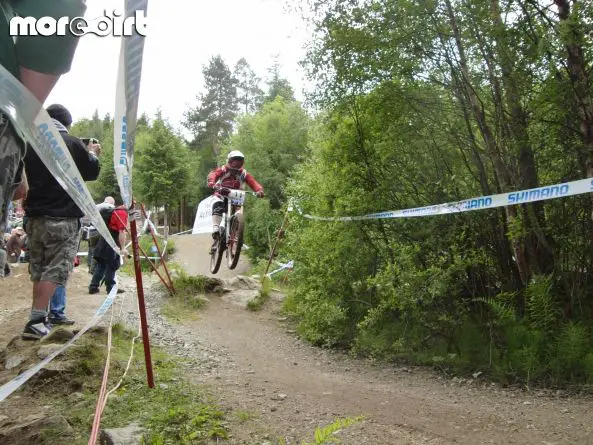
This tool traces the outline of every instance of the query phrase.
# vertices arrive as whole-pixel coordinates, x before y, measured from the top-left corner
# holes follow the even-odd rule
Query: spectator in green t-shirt
[[[71,34],[63,36],[21,36],[14,38],[10,35],[10,19],[15,16],[38,18],[48,16],[58,19],[64,16],[72,17],[83,16],[86,9],[85,0],[0,0],[0,64],[15,77],[43,104],[62,74],[69,72],[78,41],[77,37]],[[0,109],[0,233],[4,233],[8,215],[7,207],[10,201],[24,198],[27,188],[26,176],[23,171],[23,161],[26,151],[25,142],[10,120],[9,116]],[[0,260],[4,257],[0,251]],[[0,264],[1,269],[5,264]]]

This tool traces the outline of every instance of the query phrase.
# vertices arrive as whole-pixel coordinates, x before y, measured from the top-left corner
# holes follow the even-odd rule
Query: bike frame
[[[245,199],[247,192],[242,190],[232,189],[228,189],[229,191],[228,195],[226,196],[227,200],[227,211],[223,215],[222,221],[225,227],[225,237],[227,244],[229,239],[230,233],[230,219],[234,214],[243,212],[243,207]]]

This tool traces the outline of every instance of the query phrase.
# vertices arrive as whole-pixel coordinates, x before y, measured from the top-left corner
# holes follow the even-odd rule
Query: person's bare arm
[[[60,75],[46,74],[31,70],[22,66],[20,68],[20,75],[22,84],[38,99],[41,104],[43,104],[56,84],[60,77]]]
[[[125,256],[126,253],[127,255],[127,250],[125,247],[126,235],[125,231],[120,231],[119,234],[119,244]]]
[[[15,191],[12,199],[16,201],[17,200],[23,199],[26,197],[28,190],[28,184],[27,177],[25,171],[23,171],[22,174],[22,179],[20,184]]]

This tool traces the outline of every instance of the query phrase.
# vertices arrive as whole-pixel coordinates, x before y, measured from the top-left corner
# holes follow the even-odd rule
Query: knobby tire
[[[241,213],[237,213],[232,217],[231,224],[231,228],[229,232],[228,255],[228,268],[232,270],[236,267],[239,261],[241,250],[243,243],[244,219],[244,215]]]

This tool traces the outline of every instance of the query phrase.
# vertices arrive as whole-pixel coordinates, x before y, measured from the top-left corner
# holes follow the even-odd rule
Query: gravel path
[[[503,389],[482,380],[446,379],[422,368],[381,365],[353,359],[340,353],[312,347],[298,338],[279,312],[279,302],[271,301],[260,313],[253,313],[231,302],[232,298],[211,297],[205,308],[198,311],[198,318],[177,323],[169,322],[161,313],[163,298],[157,291],[148,289],[146,296],[152,342],[166,347],[168,351],[188,359],[188,375],[193,381],[209,385],[227,409],[248,411],[250,419],[233,429],[235,435],[229,442],[233,444],[261,444],[275,437],[283,437],[290,445],[312,439],[315,427],[330,424],[337,418],[365,415],[365,421],[345,429],[339,435],[344,444],[469,444],[524,444],[528,445],[593,444],[593,401],[588,397],[569,397],[563,392],[525,392]],[[188,247],[181,237],[176,242],[183,257],[175,259],[190,265],[190,273],[207,273],[207,255],[197,256],[196,249],[207,248],[208,240],[187,237]],[[137,325],[135,302],[128,297],[122,314],[131,326]],[[233,273],[224,269],[228,277]]]

